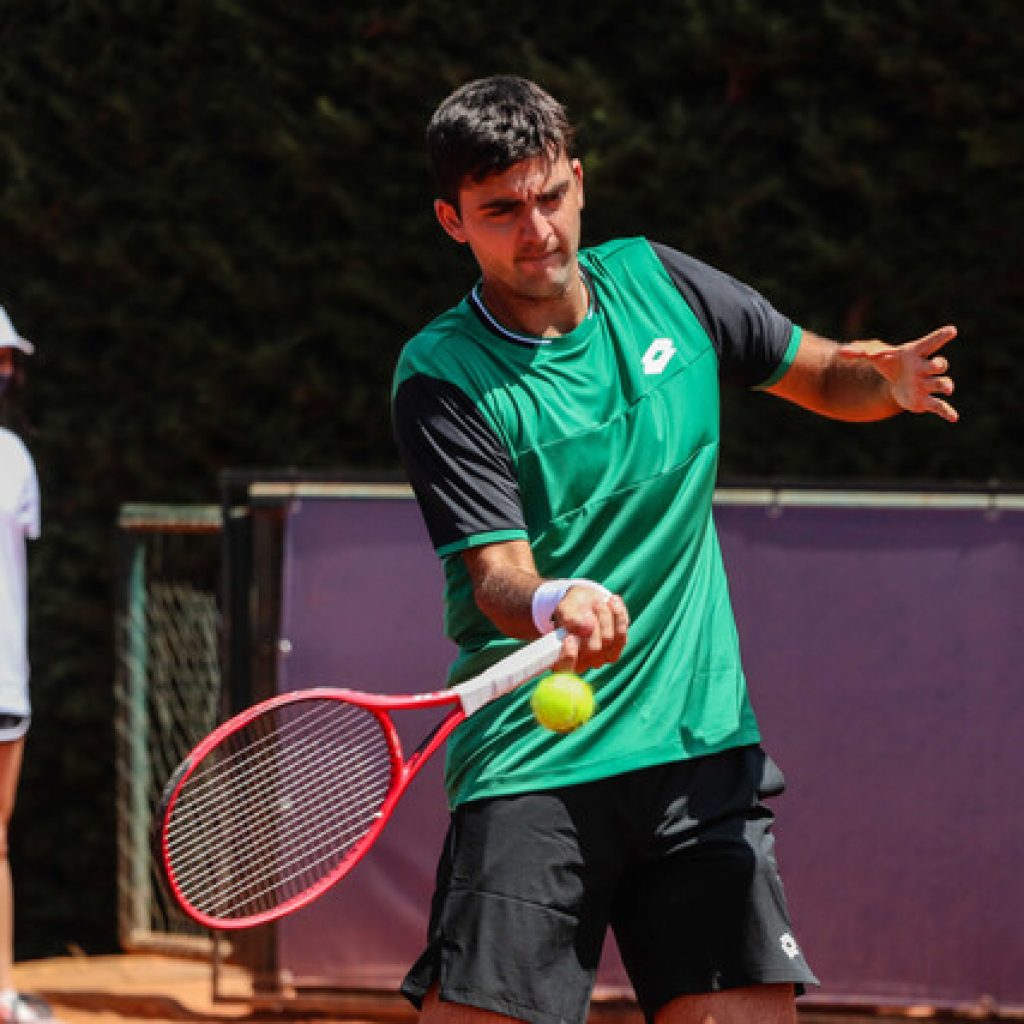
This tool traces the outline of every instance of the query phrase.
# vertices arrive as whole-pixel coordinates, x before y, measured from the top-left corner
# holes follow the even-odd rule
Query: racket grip
[[[467,716],[471,715],[487,703],[507,693],[553,666],[559,657],[566,633],[564,629],[559,628],[522,648],[493,665],[481,674],[453,687]]]

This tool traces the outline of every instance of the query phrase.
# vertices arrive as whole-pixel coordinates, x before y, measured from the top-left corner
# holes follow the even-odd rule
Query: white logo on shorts
[[[677,350],[671,338],[658,338],[653,341],[644,354],[641,361],[643,366],[645,375],[656,375],[662,373]]]
[[[785,933],[779,937],[780,946],[789,959],[794,959],[802,954],[794,937],[789,933]]]

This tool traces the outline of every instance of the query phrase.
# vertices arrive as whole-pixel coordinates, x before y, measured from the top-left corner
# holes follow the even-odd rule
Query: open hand
[[[877,340],[855,342],[841,346],[839,350],[842,359],[867,359],[889,384],[892,397],[902,409],[917,413],[932,413],[952,423],[959,419],[958,412],[944,399],[954,393],[953,379],[948,375],[949,363],[945,356],[935,354],[957,335],[956,327],[949,325],[940,328],[916,340],[895,346]]]

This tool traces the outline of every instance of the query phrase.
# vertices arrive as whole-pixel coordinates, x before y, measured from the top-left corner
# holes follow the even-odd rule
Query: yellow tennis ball
[[[571,732],[589,720],[595,709],[594,693],[588,683],[574,673],[558,672],[547,676],[537,684],[531,697],[531,707],[538,722],[547,729],[559,733]]]

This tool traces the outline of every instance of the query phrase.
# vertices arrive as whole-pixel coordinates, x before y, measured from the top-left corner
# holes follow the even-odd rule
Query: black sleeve
[[[443,554],[469,546],[473,538],[526,532],[516,474],[508,453],[495,433],[462,389],[448,382],[418,373],[402,382],[396,390],[393,403],[393,427],[398,448],[421,509],[434,547]]]
[[[782,362],[792,338],[793,324],[754,289],[694,258],[658,243],[652,243],[652,247],[686,302],[696,315],[713,343],[719,358],[722,377],[746,386],[760,385],[770,379]]]

